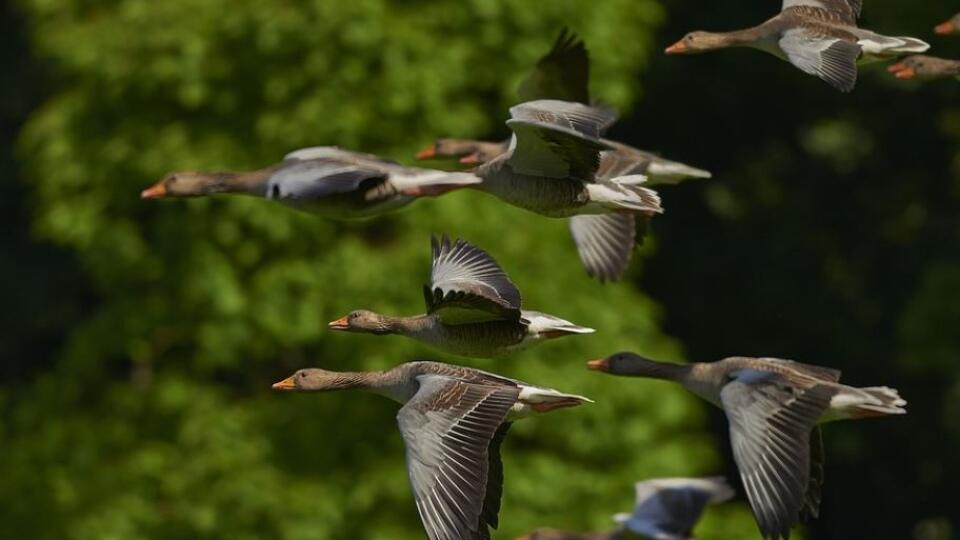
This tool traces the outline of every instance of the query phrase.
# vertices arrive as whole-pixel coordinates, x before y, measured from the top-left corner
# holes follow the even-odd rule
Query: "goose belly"
[[[441,331],[428,340],[428,344],[442,351],[461,356],[483,358],[500,356],[519,349],[524,346],[527,328],[518,322],[510,321],[492,321],[488,322],[458,325],[442,325]]]
[[[510,173],[506,172],[500,172],[485,179],[480,188],[511,205],[549,217],[568,217],[578,213],[578,209],[588,202],[588,196],[583,182],[568,178],[560,179]]]

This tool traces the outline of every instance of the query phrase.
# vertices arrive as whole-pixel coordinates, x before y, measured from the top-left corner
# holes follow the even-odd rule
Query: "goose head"
[[[913,55],[902,60],[888,67],[888,71],[893,74],[896,78],[904,80],[926,78],[932,78],[958,75],[960,71],[960,67],[957,62],[949,60],[923,55]]]
[[[328,327],[333,330],[363,333],[369,333],[381,335],[392,333],[394,326],[391,318],[368,310],[356,310],[340,318],[329,323]]]
[[[952,17],[948,20],[940,24],[935,27],[935,33],[942,35],[948,35],[960,33],[960,13]]]
[[[588,369],[599,371],[615,375],[663,379],[676,380],[683,376],[687,366],[656,361],[641,356],[630,352],[619,352],[605,358],[593,360],[587,363]]]
[[[302,369],[297,371],[292,375],[272,385],[272,389],[280,391],[330,391],[345,388],[353,385],[353,380],[340,373],[314,368],[310,369]]]
[[[665,50],[666,54],[693,54],[727,47],[732,44],[730,39],[726,34],[701,31],[695,31],[689,33]]]
[[[215,173],[209,173],[188,171],[171,173],[150,187],[142,191],[141,198],[146,199],[154,199],[172,197],[184,197],[199,196],[226,191],[226,186],[223,175]]]

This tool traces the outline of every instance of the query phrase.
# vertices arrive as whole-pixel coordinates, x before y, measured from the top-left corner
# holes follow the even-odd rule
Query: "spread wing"
[[[510,109],[511,119],[506,122],[513,132],[509,163],[514,172],[535,176],[558,178],[570,177],[586,181],[592,181],[600,163],[600,152],[610,146],[599,138],[616,119],[616,115],[612,110],[570,102],[551,100],[540,100],[520,104]]]
[[[501,319],[520,320],[521,295],[519,291],[496,261],[485,251],[462,240],[452,243],[445,235],[439,242],[435,237],[431,239],[433,256],[431,284],[424,289],[427,313],[437,313],[446,324],[460,324]]]
[[[627,268],[633,252],[636,236],[635,216],[628,214],[602,214],[590,215],[586,214],[570,217],[569,227],[581,260],[589,276],[597,278],[602,282],[619,280]]]
[[[859,45],[845,40],[827,36],[818,36],[802,28],[787,30],[778,43],[790,63],[802,71],[820,78],[842,92],[850,92],[855,86],[857,79],[857,61],[862,51]]]
[[[500,429],[520,393],[517,387],[474,384],[439,375],[418,376],[419,390],[398,413],[398,423],[405,443],[407,466],[417,508],[429,540],[489,540],[488,524],[496,527],[499,496],[496,504],[488,500],[491,488],[499,495],[500,486],[488,484],[502,482],[502,472],[491,468],[491,462],[499,463],[499,455],[491,456],[491,451],[498,453],[500,440],[505,432]]]
[[[589,90],[589,57],[584,43],[575,34],[568,32],[565,27],[559,35],[550,51],[538,61],[534,69],[521,83],[518,89],[519,98],[524,102],[545,99],[552,99],[584,103],[590,103]]]
[[[733,452],[752,509],[764,538],[788,538],[790,529],[797,521],[804,506],[810,482],[810,434],[837,391],[831,386],[819,384],[801,388],[784,383],[782,378],[776,374],[751,370],[742,370],[721,390],[721,400],[730,425],[730,435]]]
[[[861,13],[863,0],[783,0],[782,6],[782,10],[800,6],[817,8],[826,10],[839,19],[838,22],[843,22],[854,26]]]

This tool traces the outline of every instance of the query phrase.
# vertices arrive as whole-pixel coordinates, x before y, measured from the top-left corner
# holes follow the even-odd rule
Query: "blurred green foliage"
[[[432,354],[403,339],[328,334],[324,323],[355,307],[367,307],[394,314],[422,310],[420,288],[429,271],[429,233],[450,232],[490,249],[521,287],[526,305],[603,329],[592,337],[563,340],[502,361],[474,361],[479,367],[597,398],[598,404],[527,421],[515,427],[504,449],[507,478],[499,538],[511,538],[540,525],[606,529],[612,513],[631,508],[633,480],[655,476],[715,473],[722,464],[698,403],[680,389],[590,376],[582,362],[616,348],[642,348],[652,354],[678,358],[680,347],[658,330],[659,308],[627,283],[605,288],[585,278],[563,222],[541,219],[474,192],[423,202],[384,220],[348,224],[323,221],[267,202],[244,198],[142,202],[136,196],[149,182],[174,169],[243,169],[264,166],[297,147],[330,144],[404,158],[440,134],[468,136],[498,133],[519,79],[565,24],[583,34],[594,56],[594,92],[604,100],[627,109],[639,93],[638,75],[654,45],[651,34],[665,14],[654,0],[532,3],[485,0],[462,2],[164,0],[92,1],[20,1],[33,52],[52,73],[51,94],[23,127],[18,147],[30,192],[34,233],[77,257],[62,273],[81,273],[95,297],[76,318],[50,368],[30,372],[24,385],[5,385],[0,494],[0,525],[11,537],[96,539],[163,538],[422,538],[409,490],[393,403],[365,395],[275,395],[268,385],[298,368],[378,369]],[[753,530],[744,505],[716,509],[702,529],[704,538],[723,538]]]
[[[394,403],[369,395],[274,395],[268,385],[298,368],[377,369],[435,354],[401,338],[329,334],[324,323],[358,306],[390,313],[416,313],[429,267],[429,234],[447,232],[488,248],[522,288],[525,304],[601,330],[594,335],[556,341],[502,361],[456,361],[595,398],[596,404],[520,422],[504,445],[506,480],[500,539],[543,525],[585,530],[609,529],[611,513],[630,509],[634,479],[725,472],[734,479],[722,416],[673,385],[590,375],[582,362],[623,348],[662,358],[710,360],[733,354],[775,355],[842,368],[850,384],[897,386],[910,403],[907,417],[827,427],[827,480],[821,519],[810,525],[808,537],[944,540],[960,533],[955,487],[960,480],[960,339],[960,255],[960,109],[955,81],[924,85],[892,81],[878,65],[863,69],[858,89],[849,96],[756,51],[733,51],[687,58],[664,58],[658,50],[692,28],[727,29],[755,24],[776,10],[772,2],[663,0],[530,1],[18,0],[15,17],[1,3],[0,64],[9,83],[0,86],[0,275],[6,307],[0,331],[0,537],[45,539],[216,538],[423,538],[405,477]],[[261,200],[238,198],[142,202],[138,192],[169,170],[258,168],[301,146],[332,144],[403,159],[438,135],[499,137],[518,81],[564,25],[581,34],[593,54],[593,94],[625,112],[612,137],[715,171],[715,179],[663,190],[665,208],[627,283],[603,287],[585,278],[563,221],[538,218],[475,192],[419,202],[384,220],[349,223],[326,222]],[[931,28],[957,7],[940,0],[921,3],[866,3],[864,27],[931,40],[938,55],[960,57],[960,41],[931,37]],[[742,502],[712,508],[696,532],[705,539],[758,537]]]

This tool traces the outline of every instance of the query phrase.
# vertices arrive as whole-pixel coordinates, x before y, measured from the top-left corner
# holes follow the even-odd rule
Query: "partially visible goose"
[[[469,173],[452,172],[406,167],[373,155],[343,150],[335,147],[313,147],[295,151],[286,155],[281,163],[251,172],[174,172],[141,193],[145,199],[202,196],[218,193],[236,193],[264,197],[305,211],[336,218],[361,218],[380,214],[403,206],[422,196],[434,196],[480,182],[479,178]]]
[[[416,506],[429,540],[486,540],[490,538],[489,527],[497,528],[504,475],[500,455],[501,445],[512,422],[520,418],[561,408],[578,406],[591,400],[580,396],[568,394],[469,368],[434,362],[409,362],[381,372],[335,372],[318,369],[304,369],[273,385],[274,389],[284,391],[326,391],[356,389],[371,391],[403,404],[396,418],[406,447],[406,462]]]
[[[635,484],[636,500],[633,514],[616,514],[613,519],[621,526],[616,530],[604,533],[576,533],[550,529],[540,529],[515,540],[625,540],[629,538],[660,540],[692,540],[692,530],[702,515],[707,505],[723,502],[733,497],[735,493],[722,477],[706,478],[671,478],[647,480]]]
[[[913,37],[889,37],[856,27],[863,0],[783,0],[781,13],[758,26],[725,33],[693,32],[665,50],[669,54],[689,54],[730,47],[750,47],[769,52],[789,62],[806,73],[819,77],[840,91],[850,92],[856,84],[858,60],[884,60],[911,53],[921,53],[929,49],[929,44]]]
[[[764,538],[787,539],[791,528],[803,514],[817,517],[823,480],[823,446],[818,424],[828,421],[905,414],[905,402],[894,388],[882,387],[858,388],[839,384],[840,371],[776,358],[733,357],[715,362],[680,365],[653,361],[631,353],[619,353],[606,358],[589,362],[588,368],[617,375],[670,380],[681,384],[690,391],[724,410],[729,423],[733,455],[761,533]]]
[[[897,63],[889,66],[888,71],[893,74],[896,78],[905,80],[912,79],[960,78],[960,61],[922,55],[914,55],[904,59]]]
[[[960,13],[956,14],[946,21],[936,26],[934,30],[937,34],[944,35],[951,35],[960,33]]]
[[[377,335],[396,334],[407,336],[444,352],[462,356],[484,358],[503,356],[544,340],[570,335],[592,333],[593,329],[576,325],[568,321],[536,311],[522,310],[520,292],[495,260],[486,252],[462,240],[452,243],[445,235],[441,241],[431,238],[433,259],[430,284],[423,287],[427,313],[421,315],[395,317],[364,310],[358,310],[330,323],[329,327],[334,330],[369,333]]]

